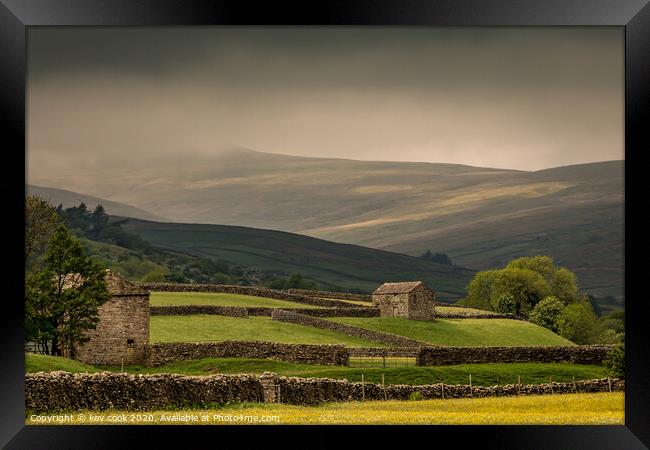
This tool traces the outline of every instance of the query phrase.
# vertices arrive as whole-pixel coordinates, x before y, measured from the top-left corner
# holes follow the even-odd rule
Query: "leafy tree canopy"
[[[564,303],[560,301],[557,297],[551,296],[545,298],[536,305],[529,315],[529,321],[546,328],[554,332],[558,333],[558,319],[565,307]]]
[[[538,256],[517,258],[509,263],[505,268],[478,272],[468,286],[468,293],[463,303],[468,306],[499,311],[499,301],[505,294],[514,297],[516,314],[526,317],[542,299],[552,296],[567,305],[581,300],[575,275],[567,269],[557,266],[551,257],[539,255]]]
[[[563,309],[557,320],[558,334],[578,344],[587,344],[596,342],[601,331],[598,320],[589,303],[585,301],[581,301],[567,306]]]
[[[49,243],[43,270],[33,272],[27,275],[25,294],[25,310],[26,340],[36,342],[45,353],[56,355],[69,354],[73,351],[74,344],[86,340],[84,331],[95,328],[98,319],[97,310],[110,296],[106,285],[104,268],[98,263],[87,256],[80,242],[71,236],[65,226],[59,225]]]
[[[25,198],[25,271],[32,271],[41,261],[45,253],[48,243],[61,221],[55,209],[51,206],[43,199],[37,196],[32,195]]]

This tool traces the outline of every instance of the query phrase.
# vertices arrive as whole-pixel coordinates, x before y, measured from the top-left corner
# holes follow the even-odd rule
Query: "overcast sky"
[[[398,28],[371,27],[269,28],[220,27],[176,28],[139,29],[30,28],[28,72],[28,169],[38,172],[79,164],[96,165],[118,160],[126,163],[135,155],[152,159],[167,153],[210,154],[231,146],[295,155],[375,160],[442,162],[530,170],[595,161],[623,159],[624,54],[622,28]]]

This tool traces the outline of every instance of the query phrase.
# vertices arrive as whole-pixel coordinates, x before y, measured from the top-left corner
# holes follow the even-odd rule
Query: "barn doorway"
[[[392,306],[392,317],[396,317],[396,306]]]

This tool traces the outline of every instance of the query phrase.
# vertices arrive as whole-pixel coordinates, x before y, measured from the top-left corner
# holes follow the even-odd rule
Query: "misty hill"
[[[26,185],[26,191],[28,195],[37,195],[39,196],[55,207],[61,204],[66,208],[78,205],[83,202],[91,210],[95,208],[98,204],[102,205],[108,214],[126,217],[137,218],[147,220],[165,220],[162,217],[144,210],[125,204],[66,190],[32,185]]]
[[[280,274],[299,272],[310,279],[323,283],[372,291],[385,281],[423,280],[438,293],[439,300],[454,301],[464,296],[466,285],[474,274],[470,270],[436,263],[405,255],[353,245],[336,243],[286,232],[232,226],[193,224],[163,223],[130,219],[122,226],[125,231],[136,234],[155,247],[196,256],[215,259],[242,266]]]
[[[452,164],[360,161],[340,159],[298,157],[230,148],[205,157],[184,158],[182,154],[158,158],[155,165],[148,161],[129,161],[129,171],[107,168],[77,176],[48,175],[48,183],[126,203],[158,213],[176,222],[208,223],[283,230],[334,241],[416,255],[428,250],[447,253],[457,265],[479,269],[501,266],[514,257],[540,253],[549,255],[576,272],[582,287],[598,297],[613,296],[607,303],[622,302],[623,295],[623,161],[616,161],[570,166],[533,172],[474,167]]]

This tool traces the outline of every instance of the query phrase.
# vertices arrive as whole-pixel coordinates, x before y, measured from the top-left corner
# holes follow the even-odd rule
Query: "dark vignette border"
[[[625,71],[626,159],[625,168],[626,298],[631,299],[634,287],[640,291],[640,282],[632,283],[632,274],[641,270],[637,264],[627,264],[641,248],[639,228],[641,221],[633,219],[631,205],[642,207],[644,198],[634,191],[634,182],[640,187],[639,176],[632,175],[641,169],[642,151],[650,149],[646,124],[650,123],[650,12],[647,0],[612,1],[602,0],[428,0],[335,0],[292,4],[285,2],[174,0],[0,0],[0,106],[5,154],[11,165],[3,176],[4,189],[12,194],[6,200],[15,230],[11,236],[19,236],[24,225],[15,218],[22,216],[24,190],[25,158],[25,81],[26,65],[25,44],[26,26],[84,26],[239,25],[343,25],[500,26],[599,25],[626,26]],[[650,445],[649,352],[646,313],[642,298],[626,304],[627,349],[626,426],[542,426],[367,427],[362,429],[379,438],[398,436],[412,444],[418,438],[430,443],[475,441],[488,448],[593,448],[632,449]],[[1,355],[4,365],[1,371],[0,444],[12,448],[113,448],[130,447],[140,439],[181,445],[198,444],[198,440],[208,439],[215,445],[224,444],[241,431],[256,437],[276,437],[288,427],[255,428],[255,433],[248,433],[249,429],[233,427],[127,427],[107,426],[63,427],[24,427],[23,309],[19,301],[23,290],[23,277],[18,264],[13,265],[15,276],[7,279],[11,294],[6,296],[1,330],[4,347]],[[317,427],[308,427],[309,440],[283,438],[276,443],[296,442],[306,444],[331,436],[330,431],[359,431],[357,427]],[[7,239],[4,250],[17,258],[21,251],[20,240]],[[304,431],[306,427],[293,427],[290,432]]]

